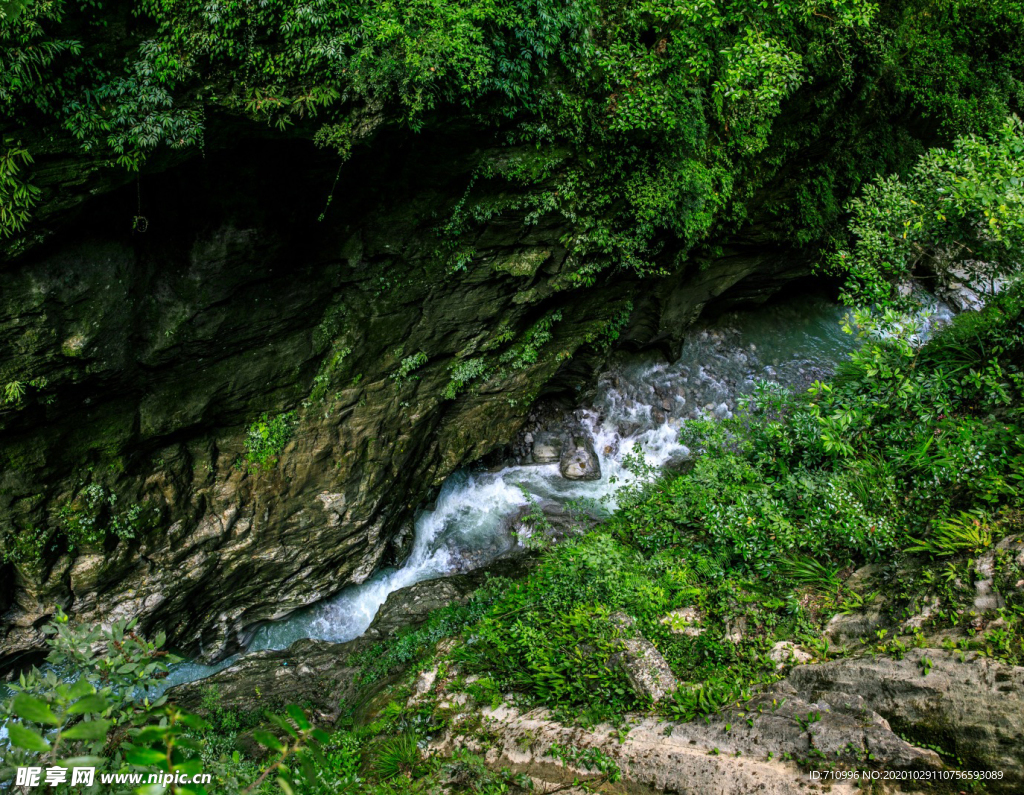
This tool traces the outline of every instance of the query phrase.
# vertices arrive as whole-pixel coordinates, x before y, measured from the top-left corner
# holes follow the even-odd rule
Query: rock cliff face
[[[483,198],[512,207],[475,227],[464,267],[455,271],[439,261],[436,229],[465,194],[472,167],[492,153],[474,149],[471,136],[451,132],[407,137],[381,135],[341,169],[306,141],[243,141],[104,193],[105,182],[50,186],[65,212],[50,239],[0,267],[0,389],[15,384],[0,411],[0,563],[0,668],[42,649],[41,628],[59,605],[86,623],[140,615],[143,630],[164,629],[175,647],[215,660],[243,646],[255,627],[366,579],[377,566],[400,559],[399,529],[447,474],[510,442],[539,396],[562,392],[575,400],[599,361],[611,324],[629,316],[621,340],[671,349],[710,300],[760,300],[803,268],[784,253],[748,255],[740,241],[716,262],[642,284],[621,275],[583,290],[564,277],[563,223],[544,217],[529,223],[504,193]],[[277,436],[246,445],[248,429],[265,414]],[[495,363],[487,378],[471,378],[484,360]]]

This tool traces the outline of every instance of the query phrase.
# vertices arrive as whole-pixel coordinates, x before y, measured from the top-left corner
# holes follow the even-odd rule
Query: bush
[[[150,773],[211,774],[210,790],[201,785],[175,786],[180,795],[204,795],[208,792],[262,791],[263,782],[272,776],[282,791],[290,794],[295,776],[290,766],[297,762],[307,764],[316,745],[327,740],[327,735],[313,727],[298,706],[288,706],[287,717],[269,715],[275,733],[257,730],[254,738],[271,751],[271,761],[262,769],[240,760],[236,752],[229,756],[208,752],[215,741],[210,723],[175,706],[154,691],[177,658],[163,650],[163,635],[150,642],[135,631],[135,620],[114,622],[110,629],[74,627],[59,609],[55,618],[43,631],[50,636],[46,670],[32,668],[10,687],[11,695],[0,702],[0,719],[10,741],[0,765],[0,786],[13,780],[18,767],[95,767],[97,787],[100,773]]]
[[[271,418],[265,413],[249,427],[245,440],[246,460],[249,464],[261,469],[270,469],[276,464],[278,457],[294,433],[295,414],[290,412]]]

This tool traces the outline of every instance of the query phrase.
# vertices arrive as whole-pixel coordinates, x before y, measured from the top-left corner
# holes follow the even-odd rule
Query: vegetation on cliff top
[[[138,169],[157,148],[199,149],[214,111],[294,129],[345,157],[382,122],[419,128],[458,116],[475,118],[488,145],[538,146],[535,162],[512,157],[503,169],[489,168],[478,178],[502,180],[536,214],[559,213],[572,223],[573,278],[587,284],[608,264],[646,272],[672,266],[678,254],[712,255],[724,237],[757,217],[765,238],[793,243],[822,242],[835,233],[846,198],[877,174],[908,168],[925,144],[958,134],[994,132],[1020,106],[1024,12],[1011,1],[914,0],[903,4],[845,0],[714,3],[485,0],[462,2],[333,3],[322,0],[215,1],[142,0],[130,6],[43,0],[17,0],[0,5],[0,113],[4,118],[1,233],[18,234],[43,196],[33,187],[30,158],[41,148],[39,131],[53,139],[45,145]]]

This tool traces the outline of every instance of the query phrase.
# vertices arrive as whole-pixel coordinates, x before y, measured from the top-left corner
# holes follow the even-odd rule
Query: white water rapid
[[[768,379],[798,390],[827,375],[858,343],[840,329],[844,310],[829,301],[804,296],[790,302],[727,316],[690,331],[679,360],[670,364],[655,355],[617,354],[600,378],[593,406],[577,415],[592,435],[603,475],[598,481],[569,481],[560,476],[558,464],[511,466],[496,472],[459,471],[446,481],[432,510],[422,510],[416,518],[414,548],[402,568],[381,570],[361,585],[348,587],[334,597],[257,631],[248,651],[284,648],[302,637],[342,642],[362,635],[389,594],[414,583],[487,564],[512,545],[505,523],[508,516],[528,503],[524,490],[537,500],[601,500],[612,508],[615,489],[631,477],[622,464],[623,456],[639,443],[649,464],[661,467],[688,454],[677,439],[680,424],[699,415],[726,417],[735,409],[738,397],[751,391],[756,380]],[[213,667],[188,662],[175,667],[168,685],[202,678],[232,663],[233,657]],[[940,307],[939,318],[948,320],[949,312]]]

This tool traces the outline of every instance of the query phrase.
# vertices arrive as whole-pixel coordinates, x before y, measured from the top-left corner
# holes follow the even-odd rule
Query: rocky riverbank
[[[757,694],[704,719],[680,723],[650,714],[627,715],[620,725],[578,726],[543,709],[522,708],[511,693],[496,703],[481,698],[474,686],[479,677],[464,675],[448,661],[456,644],[444,638],[426,655],[434,663],[391,666],[383,677],[367,682],[360,658],[367,650],[423,625],[432,610],[463,603],[490,576],[520,576],[529,570],[528,558],[499,564],[488,572],[424,582],[391,594],[365,636],[344,645],[302,640],[286,650],[253,654],[209,679],[173,690],[173,699],[194,710],[212,697],[221,708],[253,712],[277,703],[305,703],[328,725],[354,710],[357,722],[370,723],[385,705],[398,698],[410,713],[425,708],[445,717],[428,744],[429,752],[448,757],[462,749],[481,755],[492,766],[528,776],[541,791],[602,777],[591,767],[559,758],[559,749],[574,748],[581,754],[599,753],[614,761],[622,775],[619,791],[721,793],[860,792],[866,784],[878,792],[956,792],[966,780],[954,780],[958,768],[976,771],[987,792],[1014,793],[1024,786],[1024,668],[937,647],[946,636],[933,635],[899,657],[852,643],[837,659],[823,659],[793,643],[780,643],[772,653],[783,677]],[[665,697],[646,685],[664,664],[658,652],[632,654],[627,643],[623,664],[631,669],[630,681],[647,697]],[[845,770],[876,771],[874,783],[828,778]],[[869,572],[860,572],[848,582],[857,589],[869,585]],[[850,626],[860,621],[856,615],[843,617]]]

